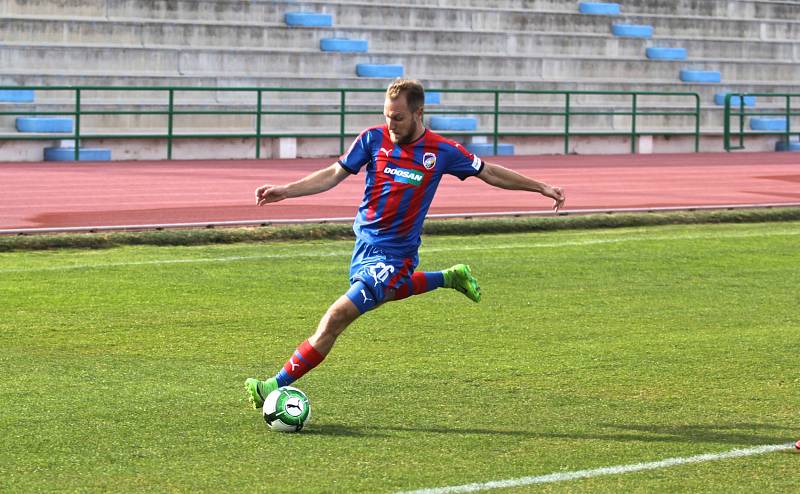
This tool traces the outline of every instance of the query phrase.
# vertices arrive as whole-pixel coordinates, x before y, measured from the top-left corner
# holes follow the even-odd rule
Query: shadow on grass
[[[386,437],[390,435],[387,430],[377,427],[354,426],[339,424],[313,424],[301,431],[303,435],[337,436],[348,437]]]
[[[625,431],[621,434],[603,434],[597,436],[601,438],[650,442],[708,442],[738,445],[747,445],[776,444],[789,441],[792,437],[780,434],[789,427],[777,424],[755,423],[735,423],[733,424],[676,425],[620,424],[599,424],[604,427]]]
[[[525,437],[541,437],[541,434],[529,431],[510,431],[485,429],[431,427],[382,426],[355,426],[339,424],[315,424],[304,430],[303,433],[313,435],[363,437],[387,437],[396,433],[454,434],[461,435],[470,435],[477,434],[481,435],[502,436],[506,435]]]
[[[649,442],[655,443],[686,442],[698,442],[728,444],[739,446],[769,444],[778,444],[793,439],[780,433],[787,430],[787,426],[759,423],[740,423],[736,424],[684,425],[612,424],[597,424],[601,427],[623,432],[586,432],[564,433],[542,432],[527,430],[510,430],[479,428],[392,426],[373,426],[333,424],[322,424],[310,426],[305,432],[312,435],[358,437],[385,437],[399,433],[449,434],[453,435],[478,435],[540,439],[573,439],[578,441],[589,440]]]

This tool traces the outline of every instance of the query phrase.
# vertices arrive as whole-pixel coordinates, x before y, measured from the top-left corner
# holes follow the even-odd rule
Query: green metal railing
[[[744,140],[746,135],[783,135],[786,142],[789,142],[792,134],[791,127],[791,116],[800,116],[800,109],[792,110],[792,98],[800,98],[800,93],[729,93],[725,95],[724,106],[724,147],[726,151],[745,149]],[[786,128],[782,131],[745,131],[745,118],[754,116],[779,116],[785,118]],[[780,98],[784,100],[782,108],[747,109],[745,97],[764,98]],[[731,130],[731,118],[738,118],[738,130]],[[732,144],[734,133],[738,138],[738,145]],[[740,105],[732,105],[732,99],[737,97]],[[735,110],[734,106],[739,106]]]
[[[167,159],[173,159],[173,144],[176,139],[221,138],[255,138],[255,158],[261,158],[261,139],[266,138],[339,138],[340,154],[345,151],[347,137],[354,137],[357,133],[347,131],[347,117],[353,115],[382,115],[382,110],[367,111],[348,108],[348,96],[357,93],[384,93],[384,88],[298,88],[276,87],[194,87],[90,86],[0,86],[0,89],[73,92],[73,109],[69,111],[0,111],[1,116],[71,116],[75,119],[73,134],[47,135],[0,135],[0,140],[38,140],[75,139],[75,160],[79,158],[79,142],[83,139],[166,139]],[[506,89],[430,89],[429,92],[470,94],[477,96],[492,96],[493,103],[490,110],[470,109],[458,104],[458,110],[438,110],[430,107],[426,108],[426,114],[493,115],[493,129],[464,132],[440,132],[445,135],[491,136],[495,155],[500,137],[517,136],[562,136],[565,154],[569,153],[571,137],[588,135],[607,136],[629,136],[631,140],[631,152],[636,153],[638,137],[645,135],[694,135],[694,151],[699,152],[700,130],[700,96],[691,92],[514,90]],[[99,115],[155,115],[166,116],[166,130],[162,133],[86,133],[81,131],[81,117]],[[163,109],[149,110],[99,110],[83,106],[82,94],[89,92],[165,92],[168,100]],[[179,133],[175,131],[175,117],[194,115],[240,115],[253,116],[255,125],[252,132],[240,133]],[[254,93],[256,102],[254,107],[243,110],[188,110],[175,103],[176,92],[221,92]],[[296,115],[339,116],[338,131],[311,133],[270,131],[263,128],[262,118],[269,115],[290,117]],[[338,105],[331,105],[336,109],[322,111],[294,110],[264,107],[264,95],[278,93],[339,93]],[[500,128],[500,117],[510,115],[563,117],[563,129],[558,131],[505,131]],[[509,95],[537,95],[563,97],[563,105],[560,110],[546,111],[526,111],[503,108],[501,98]],[[610,116],[631,116],[630,128],[625,130],[573,131],[575,116]],[[638,126],[641,117],[655,116],[694,116],[694,128],[684,131],[641,131]],[[629,109],[605,108],[598,110],[576,110],[575,98],[591,95],[630,98]],[[693,110],[647,110],[640,107],[642,97],[685,97],[693,103]]]

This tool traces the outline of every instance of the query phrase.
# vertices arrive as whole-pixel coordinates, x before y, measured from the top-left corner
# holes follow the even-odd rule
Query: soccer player
[[[384,105],[385,125],[364,130],[338,162],[287,185],[264,184],[255,191],[258,206],[327,191],[364,168],[366,175],[365,193],[354,222],[356,240],[350,267],[350,289],[330,306],[318,324],[316,332],[301,344],[275,376],[263,381],[249,377],[245,383],[248,398],[255,408],[260,408],[268,394],[279,387],[289,385],[322,362],[331,350],[338,336],[359,316],[385,303],[443,288],[457,289],[475,303],[481,299],[479,286],[468,265],[458,264],[441,272],[415,272],[423,222],[442,176],[449,173],[463,180],[474,176],[495,187],[535,192],[552,199],[555,212],[565,203],[564,191],[479,158],[457,143],[427,130],[423,122],[424,89],[417,80],[396,80],[387,88]]]

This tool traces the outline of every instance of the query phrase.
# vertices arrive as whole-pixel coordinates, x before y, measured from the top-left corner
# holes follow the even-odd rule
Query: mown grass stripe
[[[710,232],[688,235],[669,235],[638,237],[624,237],[545,243],[547,242],[485,246],[465,245],[457,245],[446,247],[421,247],[421,254],[448,252],[460,252],[550,248],[575,247],[643,241],[654,242],[717,239],[740,239],[758,237],[793,236],[800,235],[800,231],[781,230],[765,232],[720,233]],[[25,268],[16,268],[0,269],[0,273],[20,273],[112,268],[157,265],[204,263],[217,263],[247,261],[295,259],[308,258],[342,257],[351,255],[351,249],[336,251],[323,251],[295,252],[280,254],[270,254],[247,256],[227,256],[215,258],[195,258],[161,259],[146,261],[136,261],[112,263],[82,264]]]

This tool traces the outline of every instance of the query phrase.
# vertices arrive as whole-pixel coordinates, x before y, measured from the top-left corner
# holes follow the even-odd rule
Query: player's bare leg
[[[361,314],[353,303],[347,296],[343,295],[332,304],[320,321],[316,332],[307,340],[321,355],[326,356],[330,351],[339,335],[354,321],[358,318]]]
[[[283,386],[287,386],[321,363],[330,351],[339,335],[356,319],[362,315],[350,299],[343,295],[330,306],[318,324],[316,332],[299,346],[278,374],[264,381],[253,378],[246,379],[245,386],[248,399],[256,410],[261,407],[269,393]]]

